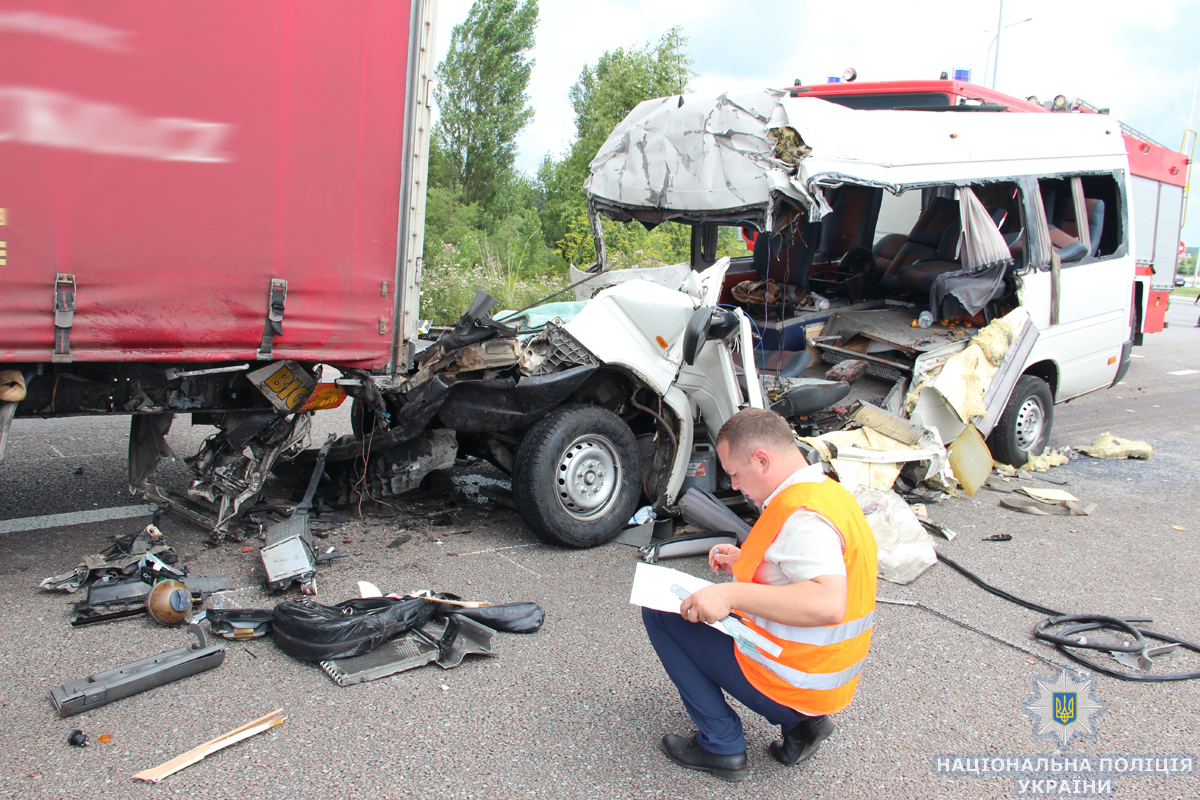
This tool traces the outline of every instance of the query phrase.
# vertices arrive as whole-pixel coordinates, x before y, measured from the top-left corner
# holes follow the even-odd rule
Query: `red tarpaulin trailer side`
[[[50,361],[55,342],[55,283],[60,274],[73,276],[75,304],[68,344],[73,361],[208,362],[255,359],[263,336],[272,279],[288,281],[281,334],[274,337],[272,358],[379,369],[391,356],[411,3],[393,0],[314,2],[216,0],[187,4],[110,0],[95,2],[44,1],[0,4],[0,218],[0,297],[0,364]]]

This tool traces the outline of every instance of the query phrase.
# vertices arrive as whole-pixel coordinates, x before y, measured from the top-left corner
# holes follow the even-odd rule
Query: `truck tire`
[[[995,461],[1019,468],[1027,463],[1031,455],[1040,455],[1047,445],[1053,422],[1053,400],[1049,387],[1043,379],[1032,375],[1024,375],[1017,381],[1003,413],[988,438],[988,444]]]
[[[628,425],[613,412],[596,406],[571,405],[558,408],[529,429],[518,448],[512,486],[518,508],[527,525],[543,540],[579,548],[593,547],[607,542],[619,533],[636,510],[641,484],[637,442]]]

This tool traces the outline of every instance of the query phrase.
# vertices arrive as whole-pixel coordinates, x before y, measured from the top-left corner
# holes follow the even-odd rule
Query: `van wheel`
[[[615,414],[601,407],[573,405],[559,408],[530,428],[519,447],[515,464],[513,489],[518,508],[529,527],[543,540],[580,548],[593,547],[607,542],[621,531],[635,511],[640,492],[640,465],[636,440],[628,425]]]
[[[1002,415],[988,438],[988,445],[995,460],[1019,468],[1027,463],[1031,455],[1040,455],[1046,448],[1053,422],[1053,399],[1048,385],[1041,378],[1026,374],[1018,380]]]

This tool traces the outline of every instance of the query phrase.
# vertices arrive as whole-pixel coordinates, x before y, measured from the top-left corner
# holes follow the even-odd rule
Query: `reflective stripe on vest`
[[[802,509],[817,514],[829,521],[842,537],[847,589],[845,615],[838,624],[826,626],[791,626],[747,615],[746,624],[781,646],[782,652],[775,658],[756,649],[739,647],[734,651],[747,680],[762,693],[781,704],[811,715],[833,714],[846,707],[853,698],[873,634],[877,561],[877,550],[874,537],[853,496],[837,483],[827,480],[795,484],[781,491],[767,506],[744,543],[732,570],[737,581],[753,582],[766,553],[793,512]]]
[[[800,627],[790,626],[749,614],[745,615],[761,628],[777,638],[797,643],[818,646],[824,646],[834,644],[852,639],[873,628],[874,611],[872,611],[863,617],[831,627]]]
[[[748,648],[735,640],[736,645],[742,654],[760,664],[782,679],[798,689],[823,690],[833,690],[845,685],[857,677],[861,671],[865,659],[859,661],[847,668],[835,673],[806,673],[779,663],[771,659],[754,648]]]

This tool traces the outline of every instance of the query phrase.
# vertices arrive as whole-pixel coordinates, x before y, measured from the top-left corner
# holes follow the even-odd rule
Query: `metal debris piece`
[[[61,717],[67,717],[218,666],[223,662],[226,651],[223,645],[208,645],[202,628],[192,623],[187,630],[198,639],[195,645],[172,650],[113,669],[107,670],[51,689],[51,700]]]
[[[155,525],[151,524],[135,534],[126,534],[115,537],[114,544],[100,553],[84,556],[82,563],[73,570],[41,581],[39,586],[47,590],[73,593],[93,579],[106,576],[132,576],[138,572],[147,555],[154,557],[158,564],[165,566],[177,563],[176,552],[166,544],[164,535]]]
[[[468,654],[496,655],[491,645],[495,631],[468,618],[452,614],[441,620],[436,620],[393,639],[364,655],[351,658],[321,661],[320,666],[341,687],[389,676],[433,662],[445,669],[457,667]]]
[[[282,589],[298,581],[304,594],[316,594],[315,571],[317,559],[309,526],[309,513],[317,486],[324,471],[325,460],[336,438],[331,434],[319,453],[304,497],[289,517],[268,527],[266,544],[260,552],[269,587],[274,590]]]

